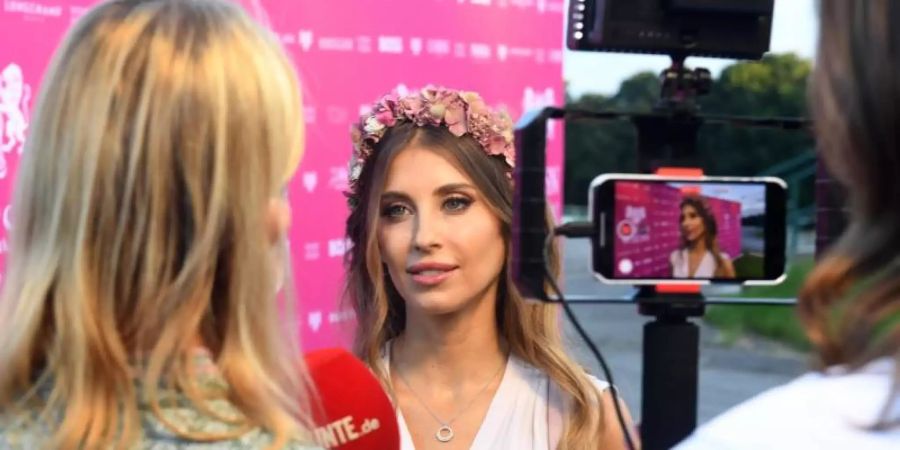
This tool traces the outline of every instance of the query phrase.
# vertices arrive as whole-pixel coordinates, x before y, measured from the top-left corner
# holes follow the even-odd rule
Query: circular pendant
[[[454,432],[449,426],[445,425],[439,429],[435,435],[436,439],[441,442],[444,443],[448,442],[454,438]]]

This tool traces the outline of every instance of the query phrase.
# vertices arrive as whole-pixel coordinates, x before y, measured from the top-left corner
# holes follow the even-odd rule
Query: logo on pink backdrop
[[[564,2],[560,0],[395,0],[388,9],[383,2],[355,0],[240,0],[253,15],[272,30],[296,63],[304,92],[307,150],[301,167],[288,190],[294,216],[290,240],[301,307],[302,340],[306,349],[349,344],[354,322],[353,313],[339,301],[343,291],[343,258],[350,245],[343,234],[346,215],[347,160],[350,154],[349,125],[376,99],[389,91],[406,92],[430,84],[477,91],[492,105],[505,107],[515,119],[526,110],[562,102],[562,33]],[[0,23],[5,36],[28,36],[32,38],[0,40],[0,188],[0,206],[10,204],[13,177],[27,132],[36,89],[52,54],[68,27],[94,5],[95,0],[66,0],[44,1],[3,0]],[[562,130],[557,122],[549,126],[547,188],[551,206],[558,218],[562,202]],[[6,249],[6,232],[0,228],[0,254]],[[4,209],[4,224],[10,214]]]
[[[31,98],[31,88],[29,84],[25,83],[22,68],[14,63],[8,63],[0,72],[0,179],[6,178],[8,174],[7,153],[21,154],[24,145],[29,116],[29,102]]]

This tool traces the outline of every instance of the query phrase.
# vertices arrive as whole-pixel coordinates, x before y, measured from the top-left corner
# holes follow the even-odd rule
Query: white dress
[[[510,356],[501,382],[491,402],[483,422],[476,435],[470,448],[472,450],[551,450],[556,448],[562,433],[564,413],[566,406],[565,394],[543,372],[514,356]],[[395,408],[401,436],[401,450],[415,450],[411,436],[400,409]],[[605,391],[610,384],[590,376],[599,391]],[[388,370],[390,359],[388,343],[384,352],[383,361]]]
[[[893,379],[895,372],[895,361],[885,358],[873,362],[857,371],[851,372],[836,367],[824,373],[812,373],[804,375],[790,383],[770,390],[734,408],[701,427],[691,437],[674,448],[678,450],[748,450],[753,449],[842,450],[900,450],[900,393],[891,398]],[[895,424],[892,428],[880,431],[866,429],[880,420],[884,412],[884,422]]]
[[[704,255],[699,264],[694,275],[690,276],[688,249],[680,249],[672,252],[670,256],[670,261],[673,271],[673,278],[710,278],[714,277],[716,266],[715,258],[711,252],[707,250]],[[725,253],[721,251],[720,256],[726,260],[731,258]]]

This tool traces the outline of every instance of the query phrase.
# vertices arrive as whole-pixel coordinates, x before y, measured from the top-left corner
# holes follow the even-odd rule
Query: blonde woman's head
[[[132,440],[139,430],[135,396],[147,393],[158,416],[157,386],[169,386],[187,393],[192,402],[202,404],[205,398],[191,382],[191,347],[208,346],[229,386],[229,396],[243,415],[237,421],[244,430],[259,426],[272,431],[281,442],[309,425],[306,409],[308,386],[296,346],[296,334],[280,322],[276,291],[279,258],[274,258],[287,226],[286,204],[280,195],[301,159],[303,132],[298,85],[291,64],[271,35],[230,2],[210,0],[113,0],[94,8],[71,30],[53,60],[43,85],[18,175],[6,278],[0,308],[0,410],[36,403],[61,418],[48,442],[54,448],[92,447]],[[178,434],[208,441],[228,436],[194,435],[164,420]],[[37,383],[51,387],[45,399],[27,394]],[[136,393],[132,377],[137,372],[148,392]]]

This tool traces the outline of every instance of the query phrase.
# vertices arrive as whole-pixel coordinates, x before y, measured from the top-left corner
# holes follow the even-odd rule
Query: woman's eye
[[[382,216],[390,218],[398,218],[409,213],[409,209],[405,206],[400,204],[393,204],[387,206],[382,209]]]
[[[461,197],[452,197],[445,200],[444,205],[445,209],[452,212],[456,212],[464,210],[471,205],[472,201],[470,199]]]

